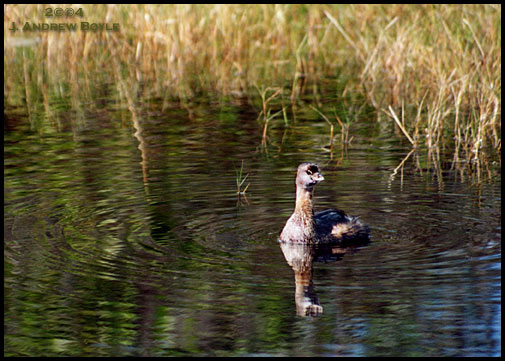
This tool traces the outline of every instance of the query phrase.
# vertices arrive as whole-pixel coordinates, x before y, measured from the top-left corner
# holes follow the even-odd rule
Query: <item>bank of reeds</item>
[[[363,94],[376,109],[380,121],[395,122],[392,113],[403,122],[398,136],[403,138],[407,133],[414,146],[449,146],[471,158],[476,158],[484,147],[501,149],[501,5],[495,5],[216,5],[94,5],[84,4],[84,18],[46,18],[43,5],[4,5],[4,84],[6,102],[16,103],[22,98],[44,98],[42,90],[67,84],[74,97],[91,98],[96,86],[121,77],[142,97],[169,97],[185,101],[199,95],[240,96],[257,96],[257,88],[280,87],[294,105],[306,93],[317,93],[319,84],[335,78],[345,86],[341,95],[351,91]],[[14,21],[20,28],[26,23],[81,22],[119,24],[121,31],[71,32],[38,31],[34,32],[8,31]],[[22,46],[21,38],[38,38],[34,46]]]

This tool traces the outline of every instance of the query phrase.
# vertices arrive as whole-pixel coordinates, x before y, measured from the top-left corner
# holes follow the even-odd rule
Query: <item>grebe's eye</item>
[[[307,170],[307,173],[308,175],[312,175],[312,171],[311,170]]]

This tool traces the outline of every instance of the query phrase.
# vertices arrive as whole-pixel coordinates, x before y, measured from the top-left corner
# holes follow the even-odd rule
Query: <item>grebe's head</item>
[[[297,187],[301,187],[306,190],[312,191],[314,186],[321,181],[325,179],[324,178],[321,173],[318,165],[314,163],[306,162],[308,163],[303,163],[299,165],[297,170],[296,185]]]

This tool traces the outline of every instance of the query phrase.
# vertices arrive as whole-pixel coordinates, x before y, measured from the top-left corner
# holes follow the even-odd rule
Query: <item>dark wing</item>
[[[322,242],[338,242],[347,241],[351,242],[365,241],[369,241],[369,228],[357,217],[347,215],[345,212],[337,209],[329,209],[316,213],[314,218],[316,223],[316,231]]]

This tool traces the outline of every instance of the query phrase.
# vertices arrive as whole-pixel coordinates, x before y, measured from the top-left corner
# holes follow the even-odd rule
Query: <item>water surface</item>
[[[21,107],[4,109],[4,354],[8,356],[170,356],[174,355],[221,356],[252,355],[300,356],[501,356],[501,181],[499,164],[491,164],[483,177],[476,179],[465,162],[452,163],[452,155],[415,152],[366,116],[351,127],[352,143],[346,147],[337,138],[330,148],[328,124],[304,110],[286,126],[282,119],[272,122],[266,147],[261,146],[261,126],[256,120],[259,110],[242,101],[194,103],[183,109],[177,104],[140,103],[136,112],[105,97],[84,113],[74,113],[67,103],[54,105],[56,112],[29,114]],[[321,166],[325,179],[315,190],[315,210],[336,206],[362,218],[372,229],[372,243],[351,252],[317,257],[311,264],[310,291],[321,307],[318,315],[304,316],[297,312],[295,272],[288,263],[276,239],[294,206],[294,178],[296,166],[303,161],[315,161]],[[237,196],[236,174],[243,163],[248,188],[245,195]]]

